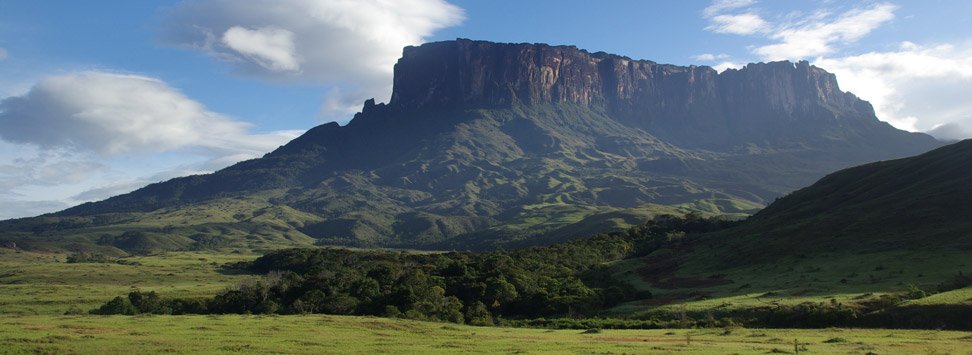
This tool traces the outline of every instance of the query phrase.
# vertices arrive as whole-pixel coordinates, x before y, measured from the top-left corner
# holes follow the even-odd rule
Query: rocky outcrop
[[[868,121],[873,124],[879,123],[870,105],[852,94],[841,91],[834,75],[803,61],[797,63],[779,62],[750,64],[740,70],[730,69],[720,74],[706,66],[675,66],[604,53],[590,53],[572,46],[551,46],[543,44],[505,44],[461,39],[405,48],[403,56],[395,66],[394,90],[388,108],[398,111],[453,108],[494,108],[519,104],[532,105],[556,103],[570,103],[600,106],[625,123],[690,146],[702,143],[735,143],[775,136],[789,136],[785,130],[823,120]]]

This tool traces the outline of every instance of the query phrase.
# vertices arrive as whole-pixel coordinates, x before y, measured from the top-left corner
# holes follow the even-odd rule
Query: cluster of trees
[[[678,247],[687,235],[725,227],[729,222],[691,215],[684,217],[664,216],[640,227],[549,246],[483,253],[456,252],[419,254],[394,251],[358,251],[331,248],[315,249],[291,249],[272,252],[252,262],[236,266],[267,275],[263,279],[227,290],[208,300],[161,300],[153,293],[134,292],[127,297],[118,297],[92,312],[102,314],[168,313],[272,313],[289,314],[312,313],[376,315],[486,325],[493,324],[497,317],[524,319],[543,317],[581,317],[628,300],[650,298],[650,294],[634,290],[630,285],[613,279],[602,270],[607,262],[645,254],[662,247]]]

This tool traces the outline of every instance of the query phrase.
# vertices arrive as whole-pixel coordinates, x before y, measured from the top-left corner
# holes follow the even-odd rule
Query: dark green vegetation
[[[118,256],[166,250],[266,250],[297,246],[326,245],[402,247],[442,250],[487,250],[553,243],[584,235],[638,225],[658,215],[697,211],[707,215],[730,214],[740,217],[754,212],[780,195],[806,185],[829,172],[860,163],[916,154],[941,145],[929,136],[900,131],[878,120],[869,104],[839,89],[834,76],[805,62],[760,63],[719,74],[709,67],[681,67],[558,46],[495,43],[458,40],[407,48],[396,67],[394,93],[388,105],[369,101],[348,125],[324,124],[260,159],[245,161],[212,174],[173,179],[99,202],[81,205],[55,214],[0,223],[0,241],[30,250],[87,251]]]
[[[748,219],[744,225],[728,234],[717,235],[710,238],[724,240],[737,257],[724,259],[724,263],[750,262],[799,252],[884,251],[931,248],[972,251],[972,140],[966,140],[915,157],[867,164],[828,175],[813,185],[790,194]],[[759,249],[753,249],[758,239]]]
[[[131,292],[127,297],[118,297],[92,312],[102,314],[173,313],[279,313],[288,314],[311,313],[380,315],[487,325],[492,325],[495,317],[518,318],[588,316],[627,300],[650,298],[650,292],[636,292],[630,285],[607,278],[602,265],[608,262],[641,255],[656,249],[681,243],[680,235],[718,229],[731,222],[690,216],[686,219],[665,217],[639,228],[546,247],[536,247],[507,252],[413,254],[390,251],[356,251],[341,249],[288,249],[274,252],[239,267],[268,276],[261,281],[224,292],[209,300],[163,300],[154,293]]]

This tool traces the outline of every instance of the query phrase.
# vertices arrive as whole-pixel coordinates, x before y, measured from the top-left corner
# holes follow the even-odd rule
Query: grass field
[[[18,253],[7,250],[0,257],[0,353],[240,353],[498,353],[792,353],[796,347],[809,353],[888,354],[942,353],[961,354],[972,353],[972,333],[944,331],[823,329],[819,330],[753,329],[605,330],[588,335],[581,330],[557,330],[470,326],[368,317],[310,315],[306,316],[68,316],[63,313],[73,307],[86,311],[135,288],[158,292],[164,297],[208,297],[222,289],[255,278],[250,275],[229,275],[218,272],[220,264],[255,258],[251,255],[188,252],[126,258],[123,263],[66,263],[64,254]]]
[[[565,353],[719,353],[793,353],[795,346],[801,352],[821,354],[936,354],[972,354],[972,335],[966,332],[930,331],[824,329],[818,330],[705,329],[701,330],[605,330],[591,335],[579,330],[554,330],[467,326],[382,318],[314,315],[266,317],[254,316],[76,316],[7,316],[0,318],[0,350],[12,353],[202,353],[530,353],[560,354]]]
[[[697,261],[718,258],[718,250],[712,250],[709,255],[699,255],[682,263],[683,259],[663,252],[644,258],[623,260],[612,265],[613,276],[644,290],[650,290],[655,297],[649,300],[630,302],[611,309],[609,314],[642,316],[649,314],[672,313],[680,311],[731,310],[773,305],[791,305],[806,302],[838,302],[849,304],[871,299],[887,293],[903,293],[911,286],[928,291],[934,291],[937,285],[951,278],[958,272],[972,270],[972,266],[967,253],[959,251],[921,251],[872,253],[863,255],[836,253],[811,257],[785,257],[772,262],[728,268],[715,269]],[[972,303],[972,286],[909,301],[905,304],[919,305]]]
[[[254,255],[183,252],[124,258],[125,264],[111,263],[65,263],[68,255],[20,252],[15,252],[9,249],[0,249],[0,314],[29,315],[59,315],[74,307],[85,312],[102,304],[113,297],[128,294],[134,287],[143,291],[155,291],[164,297],[210,297],[222,289],[256,277],[251,275],[228,275],[219,272],[219,265],[231,262],[255,259]]]

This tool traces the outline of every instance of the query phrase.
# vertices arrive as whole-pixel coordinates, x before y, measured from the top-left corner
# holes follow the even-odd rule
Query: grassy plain
[[[67,254],[58,254],[15,252],[9,249],[0,249],[0,314],[13,315],[61,315],[73,307],[85,312],[102,304],[113,297],[128,294],[134,287],[143,291],[155,291],[164,297],[210,297],[225,288],[256,277],[251,275],[233,275],[221,273],[219,266],[226,263],[254,259],[256,255],[185,252],[173,252],[149,256],[138,256],[121,259],[125,263],[66,263]]]
[[[964,354],[972,352],[972,335],[966,332],[934,331],[821,329],[816,330],[710,329],[678,330],[606,330],[592,334],[577,330],[555,330],[468,326],[394,319],[345,316],[278,316],[274,317],[225,315],[221,316],[29,316],[0,318],[0,349],[13,353],[158,353],[162,352],[223,353],[525,353],[551,354],[574,353],[721,353],[793,353],[796,347],[801,353],[832,354],[925,354],[940,353]]]
[[[748,329],[604,330],[591,334],[578,330],[557,330],[470,326],[368,317],[310,315],[306,316],[114,316],[62,315],[72,307],[85,311],[134,288],[158,292],[164,297],[208,297],[226,287],[255,278],[250,275],[229,275],[220,273],[219,264],[250,259],[256,255],[187,252],[125,258],[123,263],[65,263],[66,254],[16,253],[5,249],[0,256],[0,353],[240,353],[649,353],[793,353],[795,344],[802,353],[859,354],[972,353],[972,333],[944,331],[831,329],[812,330]]]

